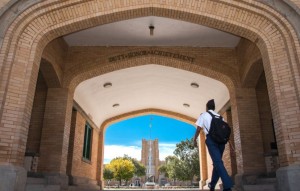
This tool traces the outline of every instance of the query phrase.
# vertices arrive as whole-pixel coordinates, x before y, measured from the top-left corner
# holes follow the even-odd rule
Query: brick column
[[[103,170],[104,150],[104,133],[106,132],[103,132],[103,128],[101,128],[101,130],[99,134],[98,145],[98,153],[97,166],[98,170],[97,168],[97,173],[96,178],[98,182],[99,187],[100,185],[100,189],[101,191],[103,187],[104,188]]]
[[[236,162],[236,158],[234,146],[234,134],[232,131],[228,144],[226,144],[225,150],[223,156],[223,158],[224,164],[227,170],[228,174],[232,177],[237,173]],[[233,127],[232,122],[232,115],[230,110],[229,110],[222,114],[222,115],[224,119],[230,126],[231,127]]]
[[[205,143],[204,143],[206,147],[205,146],[206,155],[206,159],[207,167],[206,165],[207,173],[207,183],[211,182],[213,167],[213,162],[210,155],[207,147]],[[215,188],[217,189],[219,188],[218,185],[218,183]],[[221,180],[222,179],[219,179],[219,183]]]
[[[69,91],[69,89],[63,88],[49,88],[48,90],[46,103],[45,110],[44,120],[41,138],[40,157],[38,169],[42,172],[53,172],[62,174],[66,174],[67,160],[69,141],[71,120],[73,101],[73,92]]]
[[[198,143],[199,141],[199,146],[200,170],[200,175],[201,179],[199,183],[200,188],[203,189],[203,187],[208,183],[206,182],[208,179],[208,171],[207,155],[209,155],[206,148],[205,141],[205,135],[203,131],[201,131],[199,137],[200,137]]]
[[[232,105],[232,112],[233,128],[235,147],[236,151],[237,173],[241,175],[253,174],[257,174],[265,172],[265,167],[263,145],[259,116],[258,108],[255,89],[251,88],[236,88],[235,91],[235,96],[231,99]]]
[[[34,63],[30,63],[26,62],[19,62],[13,66],[8,66],[7,70],[2,70],[0,76],[0,151],[0,191],[24,191],[27,179],[27,173],[24,167],[24,158],[28,135],[28,131],[31,115],[32,106],[33,102],[37,76],[38,64]],[[0,64],[10,65],[4,61],[5,62]],[[26,70],[25,66],[28,67]]]

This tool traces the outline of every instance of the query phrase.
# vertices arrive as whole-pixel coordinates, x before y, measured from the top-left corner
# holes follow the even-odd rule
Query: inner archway
[[[174,60],[163,59],[164,65],[149,64],[136,66],[107,73],[87,80],[79,84],[76,88],[74,94],[74,99],[92,118],[96,125],[100,127],[105,120],[120,115],[129,111],[141,110],[149,108],[156,108],[161,110],[172,111],[191,117],[195,119],[199,116],[199,114],[205,111],[205,103],[210,99],[215,99],[216,105],[216,110],[219,110],[230,100],[228,88],[221,82],[193,72],[178,69],[170,66],[174,66]],[[95,68],[94,74],[102,68]],[[139,59],[135,63],[142,63]],[[131,61],[129,60],[126,64]]]
[[[185,143],[193,137],[195,130],[194,125],[183,122],[176,119],[155,114],[141,114],[141,115],[116,122],[108,126],[105,131],[104,146],[104,164],[105,166],[111,163],[113,159],[120,158],[127,158],[123,156],[127,156],[137,161],[145,167],[144,174],[140,173],[134,174],[134,178],[127,180],[127,185],[132,184],[137,188],[141,188],[147,181],[154,182],[162,187],[167,183],[171,183],[172,179],[167,179],[167,177],[160,173],[159,169],[165,164],[166,158],[168,156],[174,156],[174,152],[177,147],[176,145],[184,141]],[[199,169],[199,160],[193,159],[197,161],[193,163],[194,171],[189,171],[199,178],[200,171],[195,169]],[[184,185],[191,186],[191,180],[185,182],[177,180],[176,185],[179,186],[180,184]],[[196,150],[189,147],[185,148],[187,149],[181,150],[186,152],[191,151],[196,152]],[[117,182],[110,182],[110,185],[119,184],[118,180]],[[135,180],[139,180],[140,185],[134,184]],[[198,183],[195,177],[193,179],[193,183]]]

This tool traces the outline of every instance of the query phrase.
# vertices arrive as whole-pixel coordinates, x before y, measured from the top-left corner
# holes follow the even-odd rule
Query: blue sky
[[[105,134],[104,143],[105,144],[104,151],[104,163],[106,164],[110,162],[110,160],[116,157],[121,157],[125,154],[130,156],[139,160],[141,159],[141,149],[142,139],[146,139],[149,140],[151,135],[151,139],[158,139],[159,141],[160,160],[164,160],[165,156],[172,155],[177,143],[181,142],[180,141],[192,138],[195,132],[195,126],[178,120],[162,116],[156,115],[145,115],[121,121],[113,124],[107,127]],[[150,129],[150,120],[152,125],[151,130]]]

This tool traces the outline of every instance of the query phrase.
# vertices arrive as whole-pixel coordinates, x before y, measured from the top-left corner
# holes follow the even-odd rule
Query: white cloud
[[[176,143],[172,144],[173,143],[159,143],[159,157],[161,161],[164,161],[166,157],[170,155],[174,155],[173,153],[176,147]]]
[[[105,145],[104,148],[104,164],[108,164],[111,160],[117,157],[123,157],[125,154],[140,161],[141,159],[141,147],[135,146],[115,145]],[[170,155],[174,155],[173,153],[176,147],[176,143],[172,144],[173,143],[159,143],[159,157],[161,161],[164,161],[166,157]]]
[[[111,160],[117,157],[123,157],[125,154],[140,161],[141,159],[141,147],[133,146],[115,145],[105,145],[104,148],[104,164],[108,164]]]

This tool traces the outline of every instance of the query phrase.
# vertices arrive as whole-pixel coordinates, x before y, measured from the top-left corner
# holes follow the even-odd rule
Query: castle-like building
[[[141,161],[141,162],[146,168],[146,181],[154,182],[158,183],[159,181],[159,174],[158,169],[161,164],[161,163],[159,159],[159,150],[158,139],[150,140],[142,139]]]

